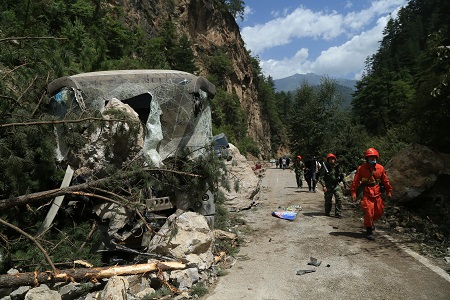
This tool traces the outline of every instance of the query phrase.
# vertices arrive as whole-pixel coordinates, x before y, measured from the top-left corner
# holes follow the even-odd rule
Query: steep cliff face
[[[226,51],[227,55],[231,60],[234,70],[233,74],[222,77],[228,92],[234,92],[239,96],[241,105],[248,115],[248,135],[254,139],[260,147],[263,158],[267,157],[270,153],[270,125],[262,112],[258,98],[256,86],[258,78],[254,76],[251,64],[251,59],[245,47],[237,24],[233,16],[216,1],[206,0],[161,0],[139,1],[121,0],[123,1],[115,1],[115,5],[123,5],[130,21],[139,24],[151,36],[155,29],[169,19],[174,23],[179,34],[185,33],[189,38],[193,46],[193,50],[197,58],[196,63],[203,76],[208,75],[208,70],[201,58],[212,54],[219,48]]]

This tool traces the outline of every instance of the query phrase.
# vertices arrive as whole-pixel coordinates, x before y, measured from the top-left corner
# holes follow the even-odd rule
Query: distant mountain
[[[301,84],[304,80],[310,84],[314,86],[316,85],[320,85],[320,81],[324,76],[319,75],[312,73],[305,74],[297,74],[287,77],[275,80],[274,80],[276,92],[286,91],[285,92],[291,91],[295,91]],[[329,77],[332,79],[336,80],[338,84],[343,86],[348,87],[353,90],[356,84],[356,80],[342,79]]]
[[[278,92],[284,91],[285,92],[292,92],[298,89],[304,81],[313,86],[318,86],[323,76],[312,73],[305,74],[297,74],[284,78],[274,80],[275,87],[275,91]],[[342,79],[329,77],[337,81],[338,89],[341,93],[344,99],[342,107],[350,107],[352,97],[351,95],[355,89],[356,80]]]

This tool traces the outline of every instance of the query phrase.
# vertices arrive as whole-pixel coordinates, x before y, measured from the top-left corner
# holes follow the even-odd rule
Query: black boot
[[[367,234],[366,238],[370,240],[374,240],[375,238],[374,239],[372,227],[366,227],[367,233]]]

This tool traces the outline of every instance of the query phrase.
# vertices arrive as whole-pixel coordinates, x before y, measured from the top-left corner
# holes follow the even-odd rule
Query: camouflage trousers
[[[335,200],[335,215],[341,215],[342,211],[342,201],[344,197],[343,194],[341,187],[338,185],[339,186],[327,188],[327,190],[324,194],[325,204],[325,213],[327,214],[331,212],[332,208],[332,200],[334,194]]]
[[[302,187],[303,183],[303,172],[296,172],[296,179],[297,187]]]

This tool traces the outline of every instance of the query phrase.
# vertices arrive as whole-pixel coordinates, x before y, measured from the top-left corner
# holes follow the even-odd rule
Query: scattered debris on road
[[[320,266],[322,261],[318,261],[316,258],[312,257],[310,257],[310,262],[308,262],[308,265],[312,265],[318,267]]]
[[[283,219],[290,220],[294,220],[299,210],[300,212],[302,209],[300,205],[293,205],[285,208],[280,206],[279,206],[277,210],[272,213],[273,216]]]
[[[296,273],[296,275],[303,275],[309,273],[316,272],[316,270],[298,270]]]
[[[273,216],[283,219],[290,220],[294,220],[297,214],[297,212],[288,211],[282,210],[277,210],[272,213]]]

